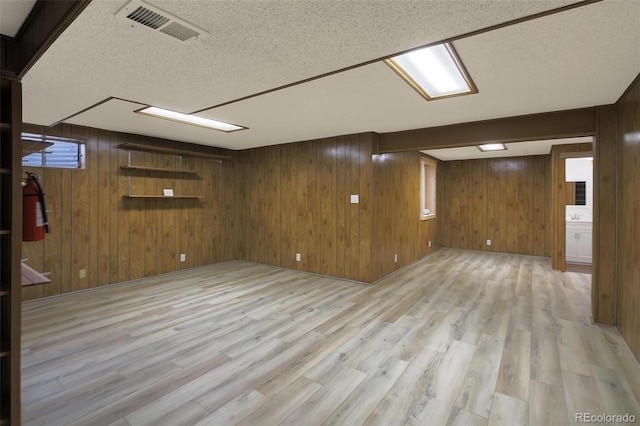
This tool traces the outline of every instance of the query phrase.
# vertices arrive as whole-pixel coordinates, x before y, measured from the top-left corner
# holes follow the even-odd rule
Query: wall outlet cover
[[[300,253],[296,253],[296,260],[297,262],[301,261],[301,255]]]
[[[486,239],[486,244],[487,246],[491,246],[492,244],[492,242],[489,238],[487,241]]]
[[[180,262],[185,262],[186,260],[186,255],[185,253],[181,253],[180,256]]]
[[[359,195],[357,194],[352,194],[350,197],[350,202],[353,204],[358,204],[359,202]]]

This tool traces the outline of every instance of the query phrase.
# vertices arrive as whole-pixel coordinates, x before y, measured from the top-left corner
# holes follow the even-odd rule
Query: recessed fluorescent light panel
[[[246,129],[248,128],[220,121],[193,115],[181,113],[156,107],[146,107],[134,112],[141,114],[187,124],[211,129],[226,132],[228,133]]]
[[[477,147],[481,152],[496,151],[507,150],[506,146],[504,144],[500,143],[496,143],[492,144],[487,144],[477,145]]]
[[[417,49],[401,55],[385,60],[385,62],[412,87],[426,99],[431,100],[477,93],[477,89],[450,42],[438,45]]]

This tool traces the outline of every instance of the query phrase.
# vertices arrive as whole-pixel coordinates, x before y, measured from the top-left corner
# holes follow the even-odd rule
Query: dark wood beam
[[[0,64],[3,74],[16,76],[21,79],[26,73],[61,34],[86,7],[92,0],[39,0],[34,7],[14,38],[3,36],[1,41],[2,45],[2,54],[0,60]]]
[[[380,134],[379,145],[379,153],[385,153],[438,148],[446,148],[475,145],[484,143],[511,142],[585,136],[595,135],[596,125],[596,111],[594,107],[587,108],[543,113],[464,123]]]
[[[17,70],[19,66],[19,45],[16,39],[4,35],[0,35],[0,67],[3,76],[12,77],[17,77]]]

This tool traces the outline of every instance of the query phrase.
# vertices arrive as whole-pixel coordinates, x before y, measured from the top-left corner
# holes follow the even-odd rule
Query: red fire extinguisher
[[[44,196],[44,192],[36,175],[31,172],[26,172],[27,176],[26,182],[23,186],[23,242],[45,240],[45,233],[49,232]]]

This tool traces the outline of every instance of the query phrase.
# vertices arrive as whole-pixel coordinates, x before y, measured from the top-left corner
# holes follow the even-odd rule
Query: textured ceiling
[[[67,120],[71,123],[237,149],[367,131],[384,132],[611,103],[616,101],[640,70],[640,2],[617,0],[592,4],[457,40],[454,45],[481,92],[477,95],[426,102],[381,61],[205,111],[198,114],[244,126],[250,130],[227,134],[132,114],[143,103],[185,112],[192,112],[410,49],[571,3],[567,1],[269,1],[152,1],[148,2],[209,31],[212,37],[186,44],[113,16],[126,2],[94,0],[23,78],[24,121],[50,125],[113,96],[139,103],[113,99]]]

